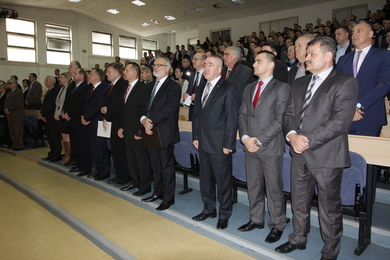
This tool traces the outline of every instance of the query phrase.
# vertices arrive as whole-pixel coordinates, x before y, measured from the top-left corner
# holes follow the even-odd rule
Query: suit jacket
[[[287,83],[291,86],[293,85],[295,78],[296,75],[298,71],[298,64],[299,60],[295,65],[291,66],[291,67],[287,74]],[[308,71],[306,71],[306,75],[312,74]]]
[[[29,104],[36,104],[41,103],[42,91],[42,84],[37,81],[35,81],[29,88],[29,89],[26,96],[26,100],[28,103]]]
[[[113,127],[112,130],[115,129],[119,129],[120,125],[122,122],[123,118],[123,114],[124,96],[128,85],[128,81],[127,81],[121,77],[118,80],[113,88],[113,89],[107,99],[107,112],[104,116],[105,119],[113,123]]]
[[[352,123],[360,126],[371,125],[386,125],[387,121],[384,98],[390,90],[390,52],[386,50],[383,50],[371,47],[362,64],[356,77],[359,83],[359,92],[358,101],[364,108],[364,112],[363,119]],[[340,58],[337,65],[337,70],[348,75],[353,76],[353,62],[355,51],[353,51],[341,57]]]
[[[90,88],[88,84],[86,82],[82,82],[77,88],[69,89],[69,87],[68,86],[69,95],[66,99],[66,101],[64,105],[64,113],[67,113],[70,118],[71,118],[70,123],[72,126],[77,125],[81,125],[81,117],[83,114],[84,106],[86,98],[86,96]]]
[[[282,82],[287,83],[288,79],[288,67],[286,64],[281,62],[282,61],[277,60],[275,64],[274,72],[273,75],[275,78],[276,79]]]
[[[8,92],[4,103],[4,108],[7,108],[10,113],[7,117],[10,120],[23,120],[24,118],[24,114],[23,91],[18,88],[16,88],[13,93],[10,89]]]
[[[197,72],[193,73],[189,76],[188,82],[189,80],[188,87],[186,92],[188,95],[192,95],[194,83]],[[203,75],[203,73],[200,78],[200,81],[198,78],[199,85],[198,83],[198,87],[203,84],[206,84],[207,81],[206,80]]]
[[[223,147],[235,151],[236,147],[237,123],[238,114],[240,103],[240,97],[236,86],[232,83],[226,80],[221,77],[210,94],[204,107],[202,109],[202,96],[206,86],[206,84],[199,86],[196,94],[192,126],[193,140],[199,140],[199,149],[207,153],[220,155],[223,154]]]
[[[92,93],[91,90],[93,86],[89,86],[89,90],[87,92],[84,107],[84,112],[83,116],[86,121],[90,121],[90,123],[87,128],[93,131],[97,131],[98,123],[98,121],[102,121],[103,119],[103,115],[101,112],[101,108],[105,106],[107,101],[107,96],[108,88],[106,82],[102,82],[94,89]]]
[[[284,133],[288,134],[291,130],[295,130],[299,134],[306,136],[309,140],[309,149],[303,152],[302,155],[297,154],[291,149],[292,156],[303,156],[309,167],[318,168],[341,168],[350,166],[350,162],[347,131],[352,121],[356,108],[358,85],[357,80],[344,74],[340,73],[333,69],[329,75],[322,83],[314,94],[306,110],[302,123],[302,129],[299,129],[301,113],[305,95],[312,76],[308,75],[295,80],[283,116],[283,125]]]
[[[149,111],[149,118],[152,122],[154,127],[158,127],[159,129],[161,141],[164,148],[171,144],[175,143],[180,141],[179,135],[178,120],[180,104],[181,92],[181,87],[179,84],[169,77],[164,81],[164,82],[158,91],[155,96],[152,104]],[[156,82],[157,81],[153,81],[146,86],[147,90],[145,96],[139,107],[141,115],[146,115],[148,108],[152,90]]]
[[[251,69],[246,66],[242,65],[238,60],[234,66],[227,80],[228,81],[234,84],[237,88],[238,92],[240,96],[240,98],[242,94],[246,85],[254,81],[253,72]],[[228,67],[224,66],[221,73],[223,79],[224,78],[225,78],[227,73]]]
[[[43,117],[52,117],[49,119],[52,119],[53,118],[56,107],[56,103],[55,103],[57,95],[58,95],[59,91],[59,89],[55,86],[53,86],[52,89],[48,90],[45,95],[41,108],[41,110],[40,112]]]
[[[255,93],[258,82],[250,83],[245,89],[242,98],[238,120],[240,136],[247,135],[250,137],[256,137],[263,145],[259,153],[270,155],[281,155],[284,153],[285,143],[282,128],[282,117],[291,89],[289,85],[273,78],[268,84],[262,93],[255,109],[252,100]]]

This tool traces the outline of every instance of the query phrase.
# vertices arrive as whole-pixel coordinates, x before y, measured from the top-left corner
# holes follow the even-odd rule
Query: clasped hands
[[[306,136],[295,133],[291,133],[291,134],[287,136],[290,141],[291,145],[293,149],[297,154],[301,154],[306,150],[310,148],[308,144],[309,144],[309,140]]]
[[[146,134],[151,135],[153,134],[152,130],[153,126],[153,124],[151,120],[152,119],[146,118],[145,117],[142,121],[142,125],[144,126]]]

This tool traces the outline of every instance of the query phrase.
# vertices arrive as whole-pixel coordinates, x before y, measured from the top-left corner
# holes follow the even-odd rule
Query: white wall
[[[198,29],[194,29],[192,30],[184,30],[175,34],[175,42],[174,46],[171,46],[171,48],[174,48],[175,45],[183,45],[187,46],[188,42],[188,39],[195,38],[199,37],[198,36]],[[201,39],[201,43],[205,42],[203,38],[203,42]]]

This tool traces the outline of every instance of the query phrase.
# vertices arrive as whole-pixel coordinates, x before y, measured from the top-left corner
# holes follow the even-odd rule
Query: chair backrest
[[[174,144],[174,155],[177,163],[181,166],[185,168],[191,168],[190,154],[198,155],[198,151],[195,148],[192,143],[192,132],[184,131],[179,132],[180,138],[180,142]]]
[[[236,140],[236,152],[232,154],[233,164],[233,177],[234,177],[239,180],[245,182],[247,181],[245,163],[245,153],[243,149],[243,145],[240,140]]]

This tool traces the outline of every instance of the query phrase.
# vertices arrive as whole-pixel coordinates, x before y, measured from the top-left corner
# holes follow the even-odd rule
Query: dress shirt
[[[344,45],[344,47],[339,44],[337,46],[336,59],[336,63],[337,63],[340,57],[344,55],[345,55],[345,53],[350,44],[350,41],[346,41],[348,42]]]
[[[155,96],[156,96],[159,90],[165,81],[168,77],[169,76],[166,76],[161,79],[159,80],[156,79],[156,82],[159,81],[159,83],[156,88]],[[147,118],[145,114],[144,117],[143,115],[140,119],[141,124],[142,124],[142,120],[145,118]]]
[[[137,78],[136,80],[135,80],[131,82],[130,81],[128,85],[131,85],[130,91],[127,91],[129,92],[125,91],[127,92],[126,95],[124,99],[126,102],[129,95],[133,89],[136,84],[137,84],[138,80]]]
[[[209,95],[210,97],[210,93],[211,95],[213,89],[221,77],[222,76],[218,76],[217,78],[211,81],[206,82],[208,83],[212,83],[211,84]],[[205,90],[202,95],[202,101],[203,99],[205,94]],[[207,87],[207,84],[206,85]]]
[[[360,55],[357,66],[357,73],[358,73],[363,62],[365,58],[371,47],[371,45],[370,45],[366,47],[362,49],[361,48],[362,53]],[[354,61],[355,59],[358,54],[359,49],[355,49],[355,52]]]
[[[193,86],[197,85],[195,86],[199,86],[200,81],[204,71],[204,68],[201,69],[201,70],[194,72],[199,75],[198,76],[197,78],[195,74],[193,85]],[[195,82],[195,79],[197,79],[197,82]]]
[[[93,92],[101,83],[101,81],[95,84],[93,84]]]
[[[295,74],[295,79],[297,79],[306,75],[306,71],[304,63],[298,62],[297,65],[298,69],[296,75]]]

